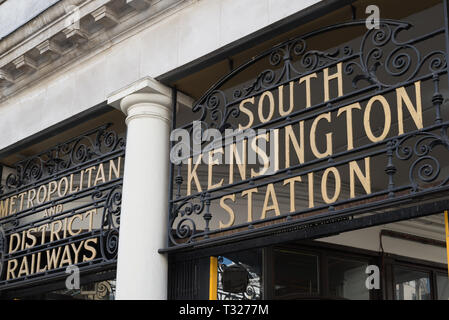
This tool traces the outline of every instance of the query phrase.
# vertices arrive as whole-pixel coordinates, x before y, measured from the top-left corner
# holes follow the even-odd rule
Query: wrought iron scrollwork
[[[406,22],[388,21],[382,21],[379,29],[370,29],[364,36],[361,42],[359,55],[360,57],[359,62],[355,61],[348,62],[345,66],[345,73],[349,75],[353,74],[355,65],[362,72],[353,78],[353,87],[356,88],[359,81],[364,80],[371,84],[375,84],[380,88],[385,88],[402,82],[406,82],[416,77],[423,67],[427,64],[428,72],[433,73],[441,71],[445,68],[447,63],[444,51],[438,50],[423,55],[414,44],[418,40],[398,41],[398,35],[401,31],[410,29],[412,25]]]
[[[227,128],[233,128],[228,119],[238,118],[240,111],[236,102],[282,84],[299,78],[321,68],[343,62],[343,70],[346,75],[353,75],[353,87],[357,88],[360,81],[364,80],[371,85],[376,85],[380,88],[390,87],[394,84],[411,80],[427,65],[427,72],[434,73],[443,71],[447,65],[445,51],[437,50],[424,54],[414,45],[426,37],[402,41],[398,40],[399,34],[411,29],[412,25],[406,22],[393,20],[381,20],[379,29],[370,29],[362,35],[358,51],[354,51],[355,45],[346,44],[341,47],[324,51],[308,48],[307,40],[319,34],[365,24],[364,20],[349,22],[327,27],[321,29],[285,42],[255,57],[224,77],[219,81],[197,101],[192,110],[200,115],[197,121],[203,121],[206,128],[216,128],[222,131]],[[227,93],[222,87],[240,73],[259,62],[264,62],[272,67],[260,72],[251,84],[233,89],[231,94]],[[435,35],[442,33],[442,30],[436,30]]]
[[[109,190],[106,196],[102,217],[100,233],[100,238],[101,254],[104,260],[109,261],[115,259],[117,255],[118,248],[120,217],[122,196],[122,185],[118,185]]]
[[[334,112],[346,104],[365,101],[378,94],[389,94],[402,87],[407,87],[418,81],[433,81],[435,90],[431,100],[435,113],[434,126],[444,125],[442,110],[444,99],[439,87],[440,81],[447,81],[442,76],[447,73],[446,53],[444,49],[427,46],[425,41],[444,37],[444,27],[413,38],[408,37],[414,27],[409,22],[381,19],[379,29],[365,29],[365,20],[348,22],[326,27],[286,41],[254,57],[225,76],[209,89],[195,104],[192,110],[198,119],[177,128],[190,130],[194,142],[202,146],[209,141],[201,138],[206,129],[213,128],[223,131],[228,128],[235,129],[237,121],[233,121],[240,116],[240,104],[269,90],[273,93],[279,86],[288,84],[329,68],[337,68],[353,87],[342,85],[337,97],[295,110],[288,114],[277,114],[268,121],[252,122],[252,129],[279,129],[284,121],[291,124],[295,121],[306,121],[323,112]],[[403,135],[395,140],[391,136],[382,141],[360,147],[347,150],[348,159],[360,151],[369,149],[374,156],[387,156],[388,162],[384,169],[388,182],[384,190],[376,191],[378,197],[387,195],[392,202],[396,194],[408,188],[415,192],[431,187],[439,187],[447,184],[449,177],[442,177],[441,160],[434,151],[438,146],[449,149],[446,127],[438,134],[428,128],[418,125],[418,133]],[[179,245],[210,237],[213,232],[218,233],[232,229],[208,230],[214,216],[212,200],[216,205],[219,193],[238,184],[232,183],[217,190],[211,189],[209,199],[199,190],[197,194],[181,196],[181,191],[184,181],[181,174],[182,164],[176,163],[178,173],[174,178],[176,190],[176,198],[170,201],[170,215],[169,232],[172,245]],[[325,50],[320,47],[314,49],[312,37],[336,31],[343,31],[351,29],[359,31],[358,36],[348,36],[347,42]],[[403,179],[404,170],[409,170],[407,186],[394,180]],[[247,179],[238,186],[240,191],[249,186],[252,181]],[[328,163],[339,162],[341,154],[328,159]],[[341,203],[357,202],[354,197]],[[407,166],[399,165],[401,161],[407,162]],[[297,173],[299,166],[290,170]],[[253,228],[249,222],[245,227]],[[232,225],[233,230],[241,227]],[[195,128],[195,121],[201,124]],[[302,163],[303,169],[309,163]]]
[[[437,146],[442,146],[445,150],[449,151],[449,140],[447,134],[447,128],[442,127],[441,135],[429,132],[423,132],[407,136],[401,139],[397,139],[393,141],[396,158],[403,161],[411,161],[409,168],[409,180],[411,184],[412,191],[415,192],[428,188],[430,183],[432,187],[437,187],[445,185],[449,181],[449,177],[441,177],[441,155],[437,156],[432,154]],[[447,154],[445,158],[447,159]]]
[[[109,128],[113,125],[109,123],[92,130],[91,130],[75,138],[56,146],[37,155],[16,163],[15,168],[15,173],[9,174],[6,178],[5,186],[0,189],[4,192],[26,185],[37,182],[41,179],[57,174],[64,170],[69,169],[94,158],[106,155],[109,153],[123,149],[125,145],[125,140]]]
[[[197,233],[197,224],[193,216],[196,215],[200,215],[204,211],[206,195],[202,193],[198,203],[193,202],[193,200],[187,200],[173,206],[170,217],[170,220],[169,224],[174,232],[170,232],[169,236],[172,242],[175,243],[189,242],[193,240],[193,239]]]

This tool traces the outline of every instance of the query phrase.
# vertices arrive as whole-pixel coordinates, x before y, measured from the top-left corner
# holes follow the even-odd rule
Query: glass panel
[[[318,267],[318,257],[315,255],[289,250],[276,249],[274,253],[274,275],[275,281],[274,292],[275,296],[282,296],[295,294],[308,295],[317,295],[319,292]]]
[[[368,265],[367,263],[358,261],[345,260],[340,258],[329,258],[328,262],[329,282],[329,292],[331,296],[349,299],[365,300],[369,300],[370,296],[369,291],[366,287],[365,283],[368,275],[365,272]]]
[[[398,267],[394,267],[395,291],[395,296],[397,300],[431,300],[430,281],[429,274],[425,272],[416,271]]]
[[[247,250],[218,257],[218,273],[217,296],[217,300],[257,300],[261,299],[262,293],[262,249],[256,249],[254,250]]]
[[[449,300],[449,283],[448,276],[446,273],[445,275],[441,274],[437,274],[437,299],[440,300]]]
[[[35,294],[28,296],[20,297],[20,299],[45,300],[114,300],[115,296],[116,280],[106,280],[104,281],[93,282],[81,285],[79,289],[62,289],[49,292]]]

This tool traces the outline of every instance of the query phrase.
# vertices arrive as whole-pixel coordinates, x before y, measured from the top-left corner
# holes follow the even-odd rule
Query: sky
[[[30,20],[55,3],[60,0],[8,0],[0,4],[0,39],[4,37],[12,32]]]

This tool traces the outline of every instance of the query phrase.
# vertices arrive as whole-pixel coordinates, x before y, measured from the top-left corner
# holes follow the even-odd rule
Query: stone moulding
[[[33,19],[3,39],[6,45],[0,56],[0,101],[5,98],[19,91],[33,82],[55,71],[60,65],[64,65],[103,46],[106,41],[102,35],[107,31],[109,40],[117,36],[122,36],[131,26],[135,26],[170,9],[186,0],[87,0],[82,2],[71,0],[63,0],[54,5],[64,9],[66,13],[58,17],[52,12],[49,20],[45,21],[45,25],[30,32],[30,30],[37,22]],[[19,32],[28,33],[21,41],[14,43],[6,38],[20,38]],[[44,11],[41,18],[44,22],[46,12]]]

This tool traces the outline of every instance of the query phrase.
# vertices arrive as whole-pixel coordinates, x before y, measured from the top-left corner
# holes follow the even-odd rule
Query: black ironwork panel
[[[445,94],[448,87],[446,41],[448,36],[444,20],[448,18],[440,5],[428,10],[441,14],[430,24],[436,27],[430,31],[421,24],[381,18],[378,29],[366,29],[365,20],[352,21],[322,28],[279,44],[238,67],[215,84],[195,104],[190,118],[172,132],[173,147],[171,151],[173,188],[173,196],[169,202],[169,242],[173,249],[220,241],[249,234],[260,234],[282,225],[297,225],[351,218],[361,214],[376,214],[397,207],[444,197],[448,189],[449,171],[449,141],[447,132],[449,117]],[[249,161],[249,151],[255,153],[254,163]],[[261,139],[265,144],[264,153],[259,150]],[[339,38],[338,45],[332,37]]]
[[[105,269],[115,265],[117,256],[125,146],[124,139],[111,129],[112,124],[106,124],[31,157],[17,163],[14,168],[15,172],[8,175],[0,197],[0,290],[15,288],[32,283],[36,284],[46,281],[68,277],[75,270],[81,274]]]
[[[180,260],[176,260],[169,257],[168,272],[168,299],[181,300],[207,300],[209,297],[209,288],[210,274],[209,257],[203,258],[195,258]]]

